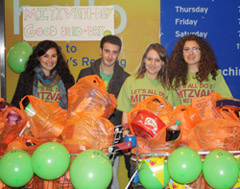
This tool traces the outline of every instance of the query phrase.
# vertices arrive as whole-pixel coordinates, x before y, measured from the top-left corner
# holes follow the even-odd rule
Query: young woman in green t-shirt
[[[215,55],[211,47],[207,41],[200,37],[195,35],[187,35],[178,40],[174,47],[174,48],[170,57],[170,62],[168,70],[168,74],[169,82],[174,90],[176,90],[177,94],[176,98],[179,97],[181,104],[189,105],[194,97],[195,98],[209,95],[212,92],[216,92],[220,93],[223,97],[231,99],[232,95],[221,73],[217,64]]]

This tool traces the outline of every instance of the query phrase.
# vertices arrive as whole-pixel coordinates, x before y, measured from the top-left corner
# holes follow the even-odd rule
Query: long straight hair
[[[159,72],[158,71],[157,79],[159,79],[163,86],[163,87],[167,87],[167,78],[166,73],[167,65],[169,64],[169,60],[168,55],[165,49],[161,44],[157,43],[153,43],[148,46],[142,57],[141,63],[139,68],[137,72],[137,79],[139,78],[143,78],[146,71],[146,69],[145,60],[147,55],[150,50],[155,50],[158,54],[160,58],[164,63],[161,68]]]

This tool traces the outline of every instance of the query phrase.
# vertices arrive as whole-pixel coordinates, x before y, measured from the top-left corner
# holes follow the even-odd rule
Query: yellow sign
[[[171,179],[170,178],[169,185],[170,189],[185,189],[185,185],[181,184],[176,182]]]
[[[163,186],[164,184],[164,157],[151,157],[153,158],[143,160],[148,166],[160,182]]]
[[[50,6],[46,7],[30,7],[26,6],[28,7],[23,7],[23,36],[24,40],[29,41],[41,41],[47,39],[58,41],[99,41],[104,36],[104,32],[109,32],[114,35],[114,6],[58,6],[54,7]]]

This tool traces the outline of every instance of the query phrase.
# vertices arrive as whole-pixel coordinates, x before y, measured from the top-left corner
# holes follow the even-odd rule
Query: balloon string
[[[186,188],[192,189],[194,189],[188,186],[189,185],[184,185]]]
[[[126,187],[124,188],[127,189],[128,189],[132,181],[136,174],[137,174],[138,170],[136,170],[129,181]]]

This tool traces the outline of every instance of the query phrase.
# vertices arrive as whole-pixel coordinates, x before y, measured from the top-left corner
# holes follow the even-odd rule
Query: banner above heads
[[[102,37],[109,34],[114,34],[114,6],[62,6],[40,7],[29,7],[25,6],[23,9],[23,39],[26,41],[39,41],[47,39],[58,41],[96,41],[101,40]]]

